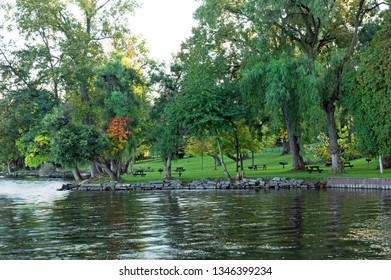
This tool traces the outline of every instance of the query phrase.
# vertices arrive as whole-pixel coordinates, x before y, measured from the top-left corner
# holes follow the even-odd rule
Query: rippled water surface
[[[107,192],[57,192],[62,183],[54,181],[14,181],[1,179],[0,184],[0,259],[194,259],[391,259],[391,192],[375,191],[329,190],[325,191],[295,190],[262,192],[246,191],[208,191],[134,192],[119,193]]]

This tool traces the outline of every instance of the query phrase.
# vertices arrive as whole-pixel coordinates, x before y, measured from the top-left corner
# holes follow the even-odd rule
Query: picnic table
[[[250,170],[257,170],[257,165],[252,165],[248,167]]]
[[[317,165],[313,165],[311,166],[307,166],[307,170],[306,171],[310,173],[314,172],[318,172],[320,173],[324,170],[320,168],[321,167]]]
[[[257,167],[258,169],[258,165],[252,165],[248,167],[250,170],[258,170]],[[267,166],[266,164],[262,164],[262,169],[265,170],[266,170]]]
[[[368,158],[365,159],[369,165],[370,161],[372,161],[372,159]]]
[[[133,170],[132,175],[136,177],[137,176],[141,176],[143,177],[147,175],[144,170],[145,169],[138,169],[134,171]]]
[[[352,167],[355,166],[350,164],[352,163],[348,162],[345,162],[344,165],[344,167],[350,167],[352,170]]]
[[[182,167],[178,167],[175,169],[175,173],[176,171],[179,175],[180,178],[181,176],[181,174],[186,170]]]

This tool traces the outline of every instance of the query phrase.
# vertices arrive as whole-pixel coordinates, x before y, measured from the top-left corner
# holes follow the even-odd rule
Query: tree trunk
[[[122,170],[122,174],[128,173],[128,171],[131,161],[132,160],[128,159],[123,166]]]
[[[328,102],[324,105],[324,109],[326,114],[328,132],[329,140],[329,144],[328,151],[331,157],[331,159],[332,167],[331,172],[336,173],[340,173],[344,171],[344,166],[340,158],[340,147],[338,143],[338,137],[336,128],[336,124],[334,110],[335,112],[335,106],[329,102]]]
[[[12,174],[11,165],[10,161],[7,161],[7,169],[8,175],[11,175]]]
[[[293,169],[296,170],[304,170],[305,168],[304,160],[300,154],[300,146],[298,142],[299,138],[295,135],[292,123],[289,116],[288,109],[288,104],[285,102],[283,102],[282,107],[283,114],[285,122],[286,128],[287,128],[289,145],[291,153]]]
[[[72,173],[75,180],[75,181],[79,182],[83,180],[83,179],[78,168],[76,167],[72,169]]]
[[[238,172],[240,167],[240,156],[239,149],[239,145],[237,141],[235,141],[236,143],[235,142],[236,158],[236,172]]]
[[[171,155],[170,155],[166,158],[165,163],[165,178],[167,178],[167,179],[172,177],[171,168]]]
[[[232,178],[229,173],[226,167],[224,160],[221,144],[219,136],[217,129],[215,129],[216,140],[217,142],[220,155],[220,161],[223,168],[225,174],[230,181],[233,181]]]
[[[115,163],[113,159],[111,159],[110,162],[110,169],[114,174],[115,172]]]
[[[116,171],[116,181],[120,182],[122,179],[121,180],[122,165],[122,161],[120,160],[118,160],[118,163]]]
[[[282,154],[285,155],[290,153],[290,145],[289,141],[283,139],[282,141],[283,147],[283,149]]]
[[[111,170],[106,163],[99,163],[99,165],[104,171],[108,176],[109,174],[110,179],[113,181],[117,181],[117,179],[115,175]]]
[[[383,164],[382,155],[379,155],[379,161],[380,173],[383,174],[384,173],[384,169]]]
[[[208,156],[211,156],[214,160],[214,170],[217,170],[217,166],[221,166],[221,162],[219,157],[215,155],[213,155],[209,153],[208,152]]]
[[[99,178],[103,175],[101,174],[100,174],[99,170],[98,170],[95,162],[91,161],[89,164],[90,176],[92,178]]]

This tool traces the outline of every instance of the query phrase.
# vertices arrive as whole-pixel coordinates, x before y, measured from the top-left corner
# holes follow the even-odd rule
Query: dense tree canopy
[[[359,147],[362,152],[369,156],[387,155],[391,154],[391,88],[391,63],[390,59],[391,49],[391,15],[388,9],[384,14],[380,28],[369,45],[364,47],[361,53],[355,68],[350,71],[352,72],[345,80],[348,96],[345,101],[346,104],[353,113],[356,131],[359,138]]]
[[[336,1],[300,0],[202,0],[194,15],[198,24],[182,45],[169,67],[149,59],[145,40],[132,35],[129,19],[138,5],[134,0],[10,0],[1,3],[0,9],[4,19],[0,26],[0,161],[10,174],[12,167],[37,167],[50,160],[72,169],[76,180],[82,180],[78,168],[88,165],[92,177],[100,177],[104,172],[113,180],[120,180],[122,174],[130,170],[134,161],[155,149],[164,161],[166,178],[171,177],[171,160],[189,151],[213,156],[222,167],[227,177],[232,179],[225,165],[225,157],[236,161],[239,173],[243,157],[260,149],[267,142],[280,136],[282,130],[289,145],[294,171],[304,170],[303,145],[322,139],[323,143],[317,152],[332,162],[332,172],[343,172],[343,159],[357,157],[356,142],[362,155],[375,156],[391,154],[390,83],[390,10],[380,12],[379,7],[387,8],[386,3],[373,0]],[[20,41],[4,36],[10,30],[20,34]]]

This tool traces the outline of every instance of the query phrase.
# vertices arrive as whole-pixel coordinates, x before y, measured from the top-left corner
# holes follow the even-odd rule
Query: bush
[[[341,158],[345,161],[352,160],[361,157],[357,149],[357,140],[354,134],[349,132],[348,126],[344,126],[338,133],[339,138],[338,143],[341,149]],[[320,133],[317,138],[319,144],[311,147],[309,150],[313,153],[316,160],[322,161],[326,162],[331,160],[331,157],[328,151],[329,141],[328,136],[324,133]]]

